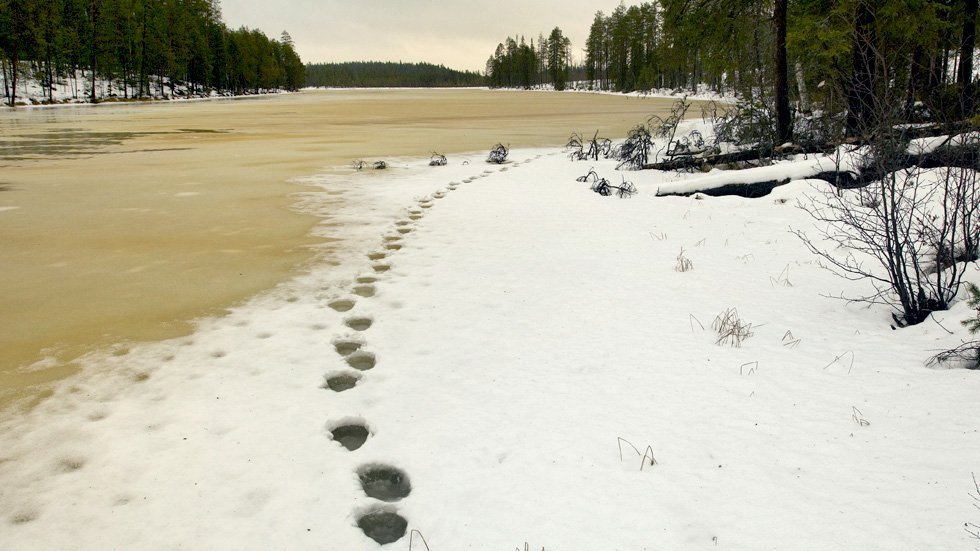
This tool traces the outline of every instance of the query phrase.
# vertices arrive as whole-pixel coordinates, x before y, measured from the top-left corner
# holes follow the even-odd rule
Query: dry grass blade
[[[703,324],[692,314],[689,314],[689,324],[690,322],[692,332],[694,331],[693,326],[693,322],[697,322],[703,332],[705,328],[704,328]]]
[[[642,455],[638,448],[630,442],[618,436],[617,438],[621,462],[623,460],[622,449],[622,444],[625,443],[632,448],[637,455],[641,457],[640,470],[642,471],[646,465],[653,466],[657,464],[652,447],[651,445],[648,445]]]
[[[685,256],[685,252],[682,247],[679,254],[676,259],[677,259],[677,263],[674,269],[679,272],[687,272],[693,270],[693,262]]]
[[[416,529],[412,529],[410,537],[410,544],[409,551],[413,551],[413,547],[415,542],[416,535],[420,539],[425,548],[426,551],[430,551],[429,547],[425,539],[420,531]]]
[[[718,315],[712,323],[712,328],[717,334],[716,344],[721,345],[726,344],[733,347],[740,347],[743,341],[753,335],[752,328],[752,324],[741,320],[737,311],[735,308],[729,308]]]
[[[865,427],[870,425],[870,421],[869,421],[863,417],[863,413],[855,406],[852,406],[852,418],[860,427]]]
[[[740,366],[740,375],[746,374],[751,375],[755,374],[758,370],[759,364],[757,360],[752,362],[748,362]],[[748,371],[744,371],[744,369],[749,366],[753,366]]]

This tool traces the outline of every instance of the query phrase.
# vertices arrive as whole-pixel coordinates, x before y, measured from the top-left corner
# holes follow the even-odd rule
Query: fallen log
[[[752,199],[767,196],[777,187],[788,183],[790,179],[772,180],[760,182],[744,184],[727,184],[720,187],[704,189],[699,191],[682,193],[661,193],[658,191],[657,196],[689,196],[697,194],[714,197],[731,196],[735,196]]]
[[[846,170],[820,170],[819,164],[814,165],[814,172],[810,174],[796,174],[794,178],[782,178],[772,179],[772,172],[766,173],[769,177],[756,182],[717,183],[718,177],[711,177],[712,182],[700,187],[695,183],[683,190],[671,191],[657,190],[657,196],[690,196],[699,194],[716,197],[721,196],[736,196],[748,198],[756,198],[768,195],[774,188],[787,183],[794,179],[816,179],[825,181],[839,189],[854,189],[864,187],[883,178],[889,172],[916,167],[923,168],[954,167],[980,170],[980,145],[975,144],[965,147],[943,147],[931,152],[916,155],[910,154],[901,157],[887,167],[880,165],[873,165],[862,170],[858,173]],[[765,168],[770,171],[773,166]]]
[[[719,164],[723,164],[756,160],[760,160],[764,155],[764,151],[758,148],[748,150],[730,153],[712,155],[707,157],[684,156],[657,163],[642,165],[641,170],[660,170],[664,171],[693,169],[702,170],[707,167]]]
[[[859,146],[870,144],[873,138],[867,137],[848,137],[841,141],[818,144],[788,144],[776,147],[758,147],[742,151],[704,156],[679,156],[666,161],[642,165],[641,170],[693,170],[706,171],[716,165],[732,163],[758,161],[801,154],[829,154],[842,145]],[[957,123],[950,126],[913,127],[898,129],[901,140],[921,139],[946,135],[953,135],[971,131],[977,129],[968,123]]]

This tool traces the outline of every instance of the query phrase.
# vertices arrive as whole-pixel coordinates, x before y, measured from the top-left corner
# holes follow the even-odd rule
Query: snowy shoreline
[[[958,321],[970,315],[963,302],[920,325],[893,332],[886,308],[864,309],[826,298],[867,284],[843,281],[823,270],[787,228],[805,225],[809,217],[792,205],[818,184],[797,180],[760,199],[656,197],[657,189],[692,175],[625,172],[640,191],[632,200],[598,196],[574,179],[592,168],[616,182],[615,161],[570,162],[560,149],[512,150],[510,163],[486,165],[481,154],[451,156],[449,167],[429,168],[424,159],[394,159],[388,171],[341,172],[303,179],[324,191],[303,194],[301,209],[323,215],[322,236],[344,226],[343,254],[232,310],[227,317],[202,320],[193,336],[89,355],[85,375],[62,383],[55,395],[26,416],[5,421],[0,432],[0,544],[4,549],[107,548],[378,549],[356,525],[361,516],[375,510],[398,512],[435,550],[537,548],[552,550],[637,549],[900,549],[955,548],[971,545],[962,525],[980,518],[973,506],[971,472],[980,470],[978,372],[925,368],[924,358],[966,336]],[[387,502],[366,495],[357,474],[373,464],[403,471],[412,487],[407,497]],[[729,307],[754,325],[741,347],[718,346],[710,324]],[[350,452],[331,438],[331,429],[362,424],[370,433],[362,448]],[[353,389],[335,393],[325,382],[338,374],[359,378]],[[690,271],[676,271],[679,250],[693,264]],[[344,197],[340,212],[325,205],[332,193]],[[390,547],[408,549],[411,532]],[[648,446],[657,464],[640,461]],[[968,279],[980,281],[975,265]]]

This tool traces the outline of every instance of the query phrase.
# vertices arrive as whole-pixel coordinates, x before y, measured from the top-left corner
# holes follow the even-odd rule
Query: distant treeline
[[[486,85],[484,77],[477,72],[459,71],[427,63],[357,62],[336,63],[306,64],[306,86],[330,87],[473,87]]]
[[[192,93],[220,90],[239,93],[278,89],[298,89],[302,84],[304,67],[287,33],[282,34],[281,40],[270,39],[260,31],[245,28],[230,30],[222,22],[218,0],[0,0],[0,68],[3,72],[4,93],[9,103],[15,103],[17,78],[34,77],[49,91],[55,83],[88,71],[88,99],[96,101],[108,95],[126,98],[136,98],[178,92],[180,84]],[[98,81],[114,83],[106,92],[96,85]]]

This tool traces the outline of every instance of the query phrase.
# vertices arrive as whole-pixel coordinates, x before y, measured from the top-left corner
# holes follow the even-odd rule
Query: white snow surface
[[[0,428],[0,549],[378,549],[356,525],[359,515],[382,508],[406,517],[410,533],[386,549],[423,549],[420,533],[431,550],[610,550],[721,549],[744,550],[964,549],[976,547],[963,525],[980,522],[971,472],[980,471],[980,371],[925,368],[927,357],[968,337],[958,321],[973,314],[963,302],[918,326],[893,331],[886,307],[863,308],[823,296],[867,292],[869,283],[843,281],[822,269],[788,228],[813,226],[807,214],[793,205],[821,182],[794,181],[762,199],[655,197],[670,176],[652,171],[626,173],[640,191],[631,200],[600,196],[574,180],[592,167],[615,183],[614,161],[572,163],[558,150],[515,150],[505,165],[485,165],[482,154],[450,157],[449,167],[427,167],[427,159],[396,159],[387,171],[335,171],[308,179],[323,191],[304,194],[301,208],[324,215],[318,234],[338,238],[342,254],[217,318],[201,320],[194,335],[159,343],[133,343],[87,356],[85,370],[25,416],[7,419]],[[385,503],[366,496],[355,471],[369,464],[393,465],[407,473],[413,491],[400,501]],[[741,347],[718,345],[710,323],[729,307],[753,326]],[[349,452],[331,438],[329,429],[354,420],[372,432],[362,448]],[[335,342],[351,339],[377,357],[375,368],[358,373],[335,350]],[[323,388],[325,376],[359,373],[358,386],[342,393]],[[350,312],[337,312],[328,305],[341,298],[357,301]],[[347,327],[350,318],[369,318],[373,325],[360,332]],[[694,270],[675,271],[681,249]],[[652,452],[657,464],[644,463],[632,447]]]

